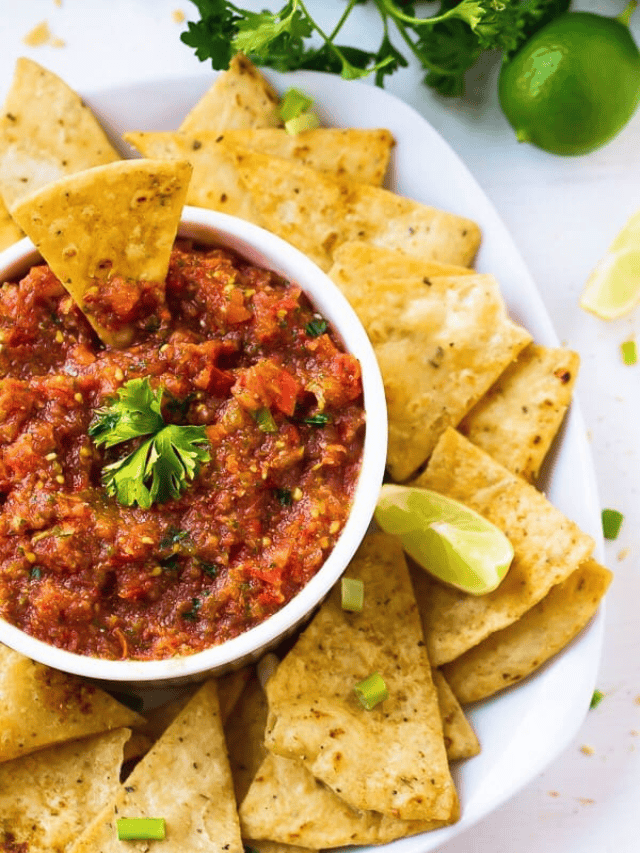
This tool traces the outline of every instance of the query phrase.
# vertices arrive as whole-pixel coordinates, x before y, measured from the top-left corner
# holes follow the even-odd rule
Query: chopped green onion
[[[279,115],[285,123],[297,117],[308,110],[313,104],[313,99],[299,90],[294,88],[289,88],[284,94],[279,109]]]
[[[621,351],[623,363],[630,366],[636,364],[638,360],[636,342],[632,340],[621,343]]]
[[[597,688],[593,693],[590,703],[590,709],[596,708],[600,703],[604,697],[604,693]]]
[[[118,840],[165,840],[165,818],[118,818],[117,823]]]
[[[382,677],[378,672],[374,672],[372,675],[355,685],[354,689],[361,703],[367,710],[371,710],[380,702],[388,698],[388,691],[385,683]]]
[[[343,610],[354,612],[362,612],[363,608],[364,592],[364,582],[360,579],[344,577],[341,580],[341,605]]]
[[[270,410],[266,407],[258,410],[254,416],[259,429],[266,433],[276,433],[278,429],[272,414]]]
[[[318,127],[320,123],[317,115],[313,112],[305,112],[285,122],[285,131],[290,135],[296,135],[305,131],[314,129]]]
[[[610,540],[615,540],[619,533],[624,517],[620,512],[614,509],[604,509],[602,512],[602,524],[604,538]]]
[[[275,491],[276,497],[279,503],[283,506],[290,506],[293,502],[293,498],[292,493],[290,489],[282,488],[276,488]]]
[[[311,337],[318,337],[326,332],[328,327],[326,322],[323,318],[317,317],[319,318],[313,318],[307,325],[305,329],[306,333]]]

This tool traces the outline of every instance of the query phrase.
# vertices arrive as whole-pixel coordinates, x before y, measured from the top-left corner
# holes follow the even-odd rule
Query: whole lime
[[[539,29],[501,69],[498,88],[501,107],[520,141],[527,141],[549,152],[564,155],[585,154],[603,145],[618,133],[632,116],[640,100],[640,54],[623,17],[610,18],[587,12],[567,12]]]

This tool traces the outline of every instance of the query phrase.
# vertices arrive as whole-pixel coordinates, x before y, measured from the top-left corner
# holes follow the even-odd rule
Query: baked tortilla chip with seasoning
[[[522,680],[563,649],[586,625],[595,613],[612,579],[612,573],[594,560],[588,560],[561,582],[553,587],[542,600],[509,626],[492,634],[476,646],[443,667],[443,672],[455,694],[462,703],[478,701]]]
[[[458,799],[448,766],[437,696],[424,646],[422,628],[403,552],[396,538],[381,534],[368,535],[345,572],[347,577],[360,578],[364,584],[364,606],[361,614],[342,610],[339,583],[265,686],[270,710],[264,744],[274,753],[303,761],[304,767],[352,807],[406,820],[450,822],[457,813]],[[368,711],[359,700],[354,687],[377,671],[387,686],[389,697]]]
[[[204,684],[152,748],[136,766],[116,796],[87,828],[68,853],[108,853],[131,850],[131,842],[117,840],[117,817],[144,817],[165,818],[166,838],[162,844],[162,853],[205,853],[243,853],[236,806],[221,722],[215,680],[210,680]]]
[[[249,838],[257,836],[276,840],[283,844],[301,844],[314,849],[326,849],[351,845],[380,844],[442,827],[446,822],[404,820],[373,812],[352,808],[336,793],[318,781],[302,762],[270,753],[263,761],[240,808],[241,831]]]
[[[533,343],[526,347],[466,416],[458,426],[460,432],[510,470],[533,482],[537,479],[540,469],[569,406],[579,367],[579,354],[567,349],[546,347]]]
[[[123,746],[130,733],[129,729],[117,729],[111,732],[81,739],[46,749],[0,764],[0,850],[33,853],[49,853],[67,850],[88,824],[116,793],[120,786],[120,770],[123,758]]]
[[[85,681],[35,662],[0,644],[0,761],[6,761],[55,744],[121,727],[141,725],[144,721],[142,717],[117,701],[108,693]]]
[[[476,274],[460,276],[392,279],[360,276],[360,270],[341,265],[330,270],[330,276],[342,291],[358,315],[374,348],[385,387],[389,425],[387,469],[395,482],[405,481],[427,460],[443,431],[457,424],[531,340],[531,335],[522,327],[510,320],[497,282],[493,276]]]
[[[422,279],[434,276],[458,276],[476,274],[474,269],[454,264],[435,261],[428,258],[422,258],[417,255],[408,255],[402,251],[375,246],[370,243],[355,240],[344,243],[333,252],[333,263],[329,274],[339,282],[344,278],[355,281],[358,277],[366,281],[370,279]]]
[[[17,60],[13,81],[5,101],[0,124],[0,192],[9,211],[20,198],[64,176],[121,159],[96,118],[78,94],[56,75],[32,60],[22,57]]]
[[[131,309],[128,300],[122,298],[128,282],[149,282],[155,284],[154,297],[161,304],[164,300],[164,284],[192,170],[188,163],[182,161],[132,160],[109,164],[66,177],[35,192],[19,201],[11,211],[14,218],[32,240],[46,261],[92,324],[104,342],[118,347],[130,343],[132,331],[126,323],[126,311]],[[95,315],[92,303],[97,295],[109,289],[114,290],[112,310]],[[117,321],[114,327],[110,325],[117,313]]]
[[[308,167],[247,149],[233,148],[233,159],[241,179],[250,193],[265,227],[282,237],[302,251],[326,271],[332,266],[334,250],[347,241],[359,240],[437,261],[467,266],[472,263],[480,242],[479,227],[470,220],[397,195],[385,189],[329,176]]]
[[[211,87],[197,102],[180,125],[179,130],[186,134],[197,134],[204,131],[218,132],[223,130],[262,127],[281,127],[283,123],[278,112],[279,98],[276,91],[256,67],[243,54],[238,54],[233,57],[227,70],[219,74]]]
[[[521,477],[509,471],[453,429],[448,429],[440,439],[425,471],[410,485],[431,489],[465,504],[489,520],[507,535],[514,549],[514,558],[504,579],[495,591],[479,596],[475,596],[442,584],[416,566],[412,574],[430,659],[433,665],[439,666],[458,657],[493,633],[515,622],[546,595],[554,585],[562,582],[590,557],[594,547],[593,540],[547,500],[545,496]]]
[[[481,749],[479,741],[456,696],[440,670],[434,667],[432,674],[438,697],[438,702],[443,725],[444,740],[448,758],[450,762],[472,757],[480,753]]]
[[[239,144],[254,150],[261,150],[275,156],[302,163],[320,171],[370,183],[380,183],[386,170],[393,141],[391,134],[383,130],[343,130],[319,128],[293,137],[282,129],[266,129],[223,131],[203,131],[196,134],[186,134],[182,132],[129,132],[124,134],[123,139],[140,151],[144,157],[175,160],[186,160],[192,164],[194,170],[186,200],[187,204],[219,211],[260,224],[261,220],[251,196],[240,179],[228,150]]]

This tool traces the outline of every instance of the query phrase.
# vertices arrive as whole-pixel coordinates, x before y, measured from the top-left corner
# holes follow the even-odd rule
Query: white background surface
[[[620,538],[606,545],[606,562],[616,575],[607,600],[607,625],[598,685],[606,696],[598,708],[590,712],[574,741],[546,771],[498,811],[442,849],[441,853],[619,853],[635,853],[640,847],[640,629],[637,622],[640,605],[640,365],[623,366],[620,356],[620,342],[640,336],[640,309],[618,321],[605,323],[580,310],[578,299],[587,275],[629,215],[640,208],[640,111],[617,139],[596,153],[578,158],[559,158],[517,143],[498,107],[495,82],[499,65],[490,59],[469,75],[466,98],[452,101],[439,98],[421,85],[422,72],[414,66],[393,76],[386,88],[416,108],[447,140],[466,163],[503,218],[536,281],[562,343],[578,351],[582,359],[578,390],[592,448],[602,505],[619,509],[626,515]],[[183,0],[0,0],[0,99],[9,86],[16,57],[27,55],[56,72],[80,92],[137,81],[204,73],[206,69],[178,38],[185,24],[173,20],[175,10],[195,18],[195,6]],[[377,46],[377,12],[358,7],[353,25],[344,37],[361,46]],[[53,35],[65,41],[64,47],[27,47],[21,40],[31,28],[46,19]],[[330,26],[344,7],[343,0],[309,0],[309,8]],[[621,11],[625,2],[583,2],[573,7],[614,15]],[[274,2],[247,0],[239,5],[257,10]],[[640,44],[640,10],[632,23],[632,32]]]

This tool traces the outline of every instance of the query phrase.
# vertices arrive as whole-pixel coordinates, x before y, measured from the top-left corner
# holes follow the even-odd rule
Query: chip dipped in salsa
[[[33,266],[21,280],[0,287],[0,494],[0,616],[36,638],[76,653],[110,659],[157,659],[192,653],[227,640],[256,625],[285,605],[323,565],[347,519],[360,468],[365,427],[360,367],[297,285],[228,251],[177,240],[172,253],[166,283],[128,281],[115,276],[84,295],[103,327],[133,329],[132,342],[123,350],[104,345],[47,264]]]

